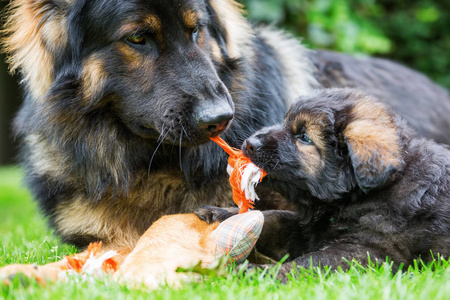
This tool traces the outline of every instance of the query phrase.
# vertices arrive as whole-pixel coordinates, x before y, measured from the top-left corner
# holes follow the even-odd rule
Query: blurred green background
[[[415,0],[410,1],[398,0],[240,0],[247,8],[249,17],[256,23],[272,24],[285,29],[297,36],[307,45],[312,48],[325,48],[350,53],[362,53],[392,59],[425,73],[435,81],[450,89],[450,0]]]
[[[285,29],[303,41],[310,48],[323,48],[356,54],[367,54],[392,59],[425,73],[435,81],[450,89],[450,0],[419,0],[413,1],[389,0],[239,0],[246,8],[250,19],[255,23],[262,23],[269,24]],[[4,56],[0,56],[0,164],[9,164],[14,162],[16,147],[11,139],[10,126],[11,119],[20,102],[16,84],[17,78],[8,77],[4,60]],[[7,1],[0,1],[0,8],[4,7]]]

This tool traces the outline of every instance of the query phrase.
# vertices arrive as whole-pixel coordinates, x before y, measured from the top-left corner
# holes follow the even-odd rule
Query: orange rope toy
[[[255,200],[259,200],[259,199],[255,191],[255,187],[267,174],[264,170],[258,167],[251,162],[249,158],[243,155],[242,151],[228,145],[224,140],[217,136],[216,137],[209,138],[216,143],[229,154],[228,165],[227,171],[230,176],[229,180],[232,188],[233,195],[233,199],[240,209],[238,213],[243,213],[254,208]]]

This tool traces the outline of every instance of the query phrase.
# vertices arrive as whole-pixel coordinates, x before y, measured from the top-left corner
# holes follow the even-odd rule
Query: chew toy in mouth
[[[238,213],[243,213],[254,208],[255,201],[259,199],[255,190],[256,185],[268,174],[264,170],[252,163],[248,157],[244,156],[241,150],[239,150],[228,145],[224,140],[217,136],[210,139],[216,143],[226,151],[229,155],[227,171],[231,178],[229,178],[233,193],[233,199],[240,209]]]

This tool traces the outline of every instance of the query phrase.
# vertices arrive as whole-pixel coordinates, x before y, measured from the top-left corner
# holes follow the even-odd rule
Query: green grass
[[[150,298],[161,299],[241,299],[249,300],[272,299],[441,299],[450,299],[450,266],[447,260],[438,259],[428,266],[417,266],[396,274],[391,273],[388,264],[364,268],[356,264],[347,272],[323,272],[316,270],[304,270],[287,284],[281,284],[272,276],[247,276],[235,271],[227,277],[206,279],[204,283],[188,284],[181,288],[176,289],[164,287],[156,291],[150,291],[143,288],[134,288],[116,283],[107,278],[97,279],[87,282],[80,282],[79,278],[73,278],[66,282],[51,283],[44,287],[32,282],[25,287],[17,282],[7,287],[0,285],[0,299],[146,299]],[[61,243],[46,226],[45,221],[32,201],[30,195],[20,182],[22,175],[18,168],[0,168],[0,267],[12,263],[46,263],[61,259],[65,255],[77,252],[74,247]],[[275,268],[268,273],[276,273]]]

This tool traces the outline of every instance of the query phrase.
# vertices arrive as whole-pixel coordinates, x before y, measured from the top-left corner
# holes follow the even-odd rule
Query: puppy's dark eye
[[[298,135],[296,135],[296,139],[301,142],[308,145],[312,145],[313,143],[313,141],[311,140],[306,132],[304,132]]]
[[[142,45],[145,44],[146,40],[143,34],[134,34],[126,38],[129,43]]]

